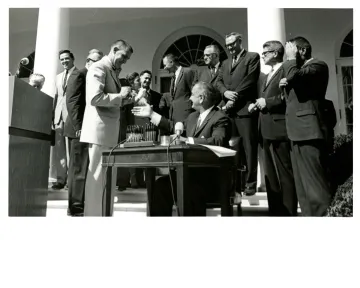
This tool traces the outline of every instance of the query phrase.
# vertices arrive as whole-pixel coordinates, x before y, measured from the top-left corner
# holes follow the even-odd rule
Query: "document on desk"
[[[205,147],[209,149],[213,152],[219,157],[226,157],[235,156],[237,151],[233,150],[219,146],[209,145],[205,145],[201,144],[199,145]]]

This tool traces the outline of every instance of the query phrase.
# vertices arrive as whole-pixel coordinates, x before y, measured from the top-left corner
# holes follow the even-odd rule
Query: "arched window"
[[[343,41],[342,46],[341,44],[340,55],[341,58],[346,57],[353,57],[353,30],[351,30],[348,34]]]
[[[353,130],[353,30],[351,30],[343,40],[341,44],[340,53],[340,58],[336,60],[336,66],[337,76],[339,88],[339,104],[340,108],[339,113],[339,123],[341,126],[341,133],[351,133]]]
[[[174,42],[166,51],[163,56],[171,53],[179,57],[179,62],[183,67],[198,66],[204,66],[205,64],[203,58],[203,52],[206,46],[211,45],[217,45],[220,50],[220,61],[224,61],[228,58],[226,53],[222,46],[217,41],[210,37],[205,35],[197,34],[188,35],[181,38]],[[160,69],[165,68],[161,60]]]

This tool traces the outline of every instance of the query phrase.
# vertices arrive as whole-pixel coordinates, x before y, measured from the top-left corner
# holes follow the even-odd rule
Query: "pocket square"
[[[203,136],[201,136],[201,138],[206,138]]]

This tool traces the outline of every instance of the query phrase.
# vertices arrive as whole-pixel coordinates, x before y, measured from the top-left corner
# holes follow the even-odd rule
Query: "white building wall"
[[[190,26],[204,26],[223,36],[232,31],[238,31],[244,35],[244,47],[247,48],[247,16],[246,9],[238,9],[218,9],[214,10],[208,9],[196,14],[167,17],[159,17],[94,24],[83,26],[75,26],[71,24],[75,22],[76,13],[71,13],[69,47],[74,53],[76,59],[75,63],[78,68],[83,67],[88,51],[92,48],[101,49],[106,54],[112,41],[122,38],[128,40],[135,50],[131,60],[124,66],[123,75],[135,71],[152,68],[152,62],[155,51],[161,42],[172,33],[183,27]],[[341,37],[346,36],[346,31],[351,29],[353,21],[353,9],[285,9],[285,15],[286,37],[288,38],[300,35],[308,39],[313,46],[313,56],[322,59],[329,65],[330,75],[327,98],[333,100],[338,115],[339,104],[338,99],[338,88],[335,69],[335,60],[339,55],[339,51],[335,51],[336,43],[342,41]],[[33,18],[38,16],[32,8],[28,10],[32,15],[31,19],[23,18],[24,26],[28,30],[20,33],[12,33],[12,27],[16,27],[17,31],[19,18],[11,14],[9,26],[10,30],[9,45],[9,71],[14,73],[21,58],[29,54],[35,49],[36,29]],[[272,23],[262,23],[260,18],[258,24],[263,26],[266,34],[266,26]],[[342,127],[337,127],[336,132],[342,131]],[[59,71],[62,69],[59,64]]]

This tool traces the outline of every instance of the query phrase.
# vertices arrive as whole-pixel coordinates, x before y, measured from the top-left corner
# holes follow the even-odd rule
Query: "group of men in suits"
[[[151,72],[146,70],[137,75],[140,86],[135,90],[133,84],[125,85],[118,79],[121,68],[132,55],[133,49],[125,40],[118,40],[112,44],[109,54],[101,59],[94,59],[93,64],[89,69],[77,70],[73,64],[74,58],[70,51],[62,51],[59,57],[66,70],[58,76],[57,95],[66,95],[67,102],[56,96],[54,121],[55,131],[62,125],[60,119],[71,128],[68,135],[70,147],[70,167],[76,166],[87,173],[69,178],[85,188],[85,207],[82,193],[69,197],[69,208],[89,216],[100,216],[102,209],[103,179],[101,169],[101,155],[103,150],[113,148],[119,141],[119,121],[125,105],[135,103],[131,111],[137,117],[147,118],[164,134],[173,134],[174,123],[183,122],[186,127],[182,140],[191,143],[202,143],[227,147],[231,145],[237,150],[239,166],[246,166],[245,179],[237,189],[247,195],[255,195],[257,185],[257,175],[258,143],[263,147],[266,185],[271,216],[297,216],[297,201],[299,200],[303,215],[312,216],[324,214],[330,200],[331,193],[328,182],[326,166],[326,146],[330,129],[326,119],[325,99],[328,77],[328,68],[324,62],[311,58],[311,45],[305,38],[298,37],[287,42],[285,48],[278,40],[264,43],[262,56],[266,65],[271,66],[271,71],[266,77],[260,78],[260,95],[257,90],[260,73],[260,54],[246,51],[242,46],[242,35],[234,32],[225,37],[225,44],[232,58],[221,63],[219,49],[216,45],[205,46],[204,59],[207,67],[195,70],[181,66],[178,58],[172,54],[165,55],[163,59],[164,68],[172,75],[170,91],[162,95],[150,89]],[[171,203],[176,200],[169,193],[169,178],[158,181],[159,188],[153,199],[152,215],[171,215]],[[200,180],[200,192],[194,196],[194,215],[204,215],[204,205],[207,183]],[[64,107],[70,108],[71,116],[67,122]],[[199,172],[194,172],[197,178],[210,179]],[[69,74],[74,76],[72,81],[65,82]],[[81,191],[74,183],[72,191]],[[77,102],[75,94],[83,97]],[[83,107],[78,111],[72,107]],[[287,61],[282,62],[285,54]]]

